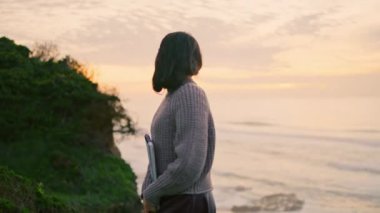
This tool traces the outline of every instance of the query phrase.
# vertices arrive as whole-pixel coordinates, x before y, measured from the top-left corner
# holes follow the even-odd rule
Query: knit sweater
[[[158,178],[153,182],[149,172],[149,164],[142,188],[142,196],[154,205],[158,206],[161,196],[180,194],[195,194],[207,192],[212,190],[212,184],[210,176],[210,171],[213,163],[215,144],[215,131],[214,124],[208,101],[205,93],[193,80],[189,79],[177,89],[167,94],[154,115],[151,126],[151,134],[155,149],[156,165]]]

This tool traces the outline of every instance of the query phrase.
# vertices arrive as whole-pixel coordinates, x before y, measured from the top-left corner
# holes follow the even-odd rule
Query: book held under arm
[[[155,157],[154,144],[152,140],[148,134],[145,134],[145,138],[147,149],[149,160],[149,168],[151,177],[154,182],[157,178],[156,161]]]

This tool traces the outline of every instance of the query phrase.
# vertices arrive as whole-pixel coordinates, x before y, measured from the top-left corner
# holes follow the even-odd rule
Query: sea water
[[[210,103],[216,126],[216,150],[214,164],[212,172],[213,190],[217,206],[219,212],[232,212],[233,207],[248,207],[257,205],[262,197],[279,194],[293,194],[303,203],[302,208],[297,212],[380,212],[380,99],[374,98],[233,98],[219,98],[210,96]],[[138,120],[138,125],[141,134],[124,139],[119,145],[123,156],[132,166],[138,177],[137,181],[140,193],[142,183],[147,167],[147,159],[145,143],[142,134],[149,133],[150,120],[162,96],[153,101],[142,98],[128,101],[127,107]]]

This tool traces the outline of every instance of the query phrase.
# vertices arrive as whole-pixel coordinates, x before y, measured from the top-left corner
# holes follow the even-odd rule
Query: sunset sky
[[[231,1],[227,0],[203,1],[182,1],[74,0],[0,0],[0,34],[14,39],[17,43],[32,46],[36,42],[48,41],[57,44],[62,55],[69,54],[96,70],[96,79],[101,83],[117,87],[122,93],[144,94],[151,93],[150,82],[153,70],[154,59],[163,36],[172,31],[185,31],[191,33],[199,41],[204,59],[204,66],[196,80],[214,94],[229,92],[236,94],[259,96],[280,96],[299,97],[322,96],[345,97],[380,97],[380,0],[347,1],[341,0],[298,1],[290,0],[269,0]]]

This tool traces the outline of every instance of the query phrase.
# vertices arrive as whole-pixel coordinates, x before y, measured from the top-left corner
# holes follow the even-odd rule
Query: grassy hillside
[[[0,41],[0,213],[8,208],[14,208],[18,211],[35,212],[86,212],[90,211],[101,212],[139,212],[141,207],[136,190],[135,176],[130,166],[121,159],[113,139],[113,133],[131,134],[135,132],[133,123],[116,95],[108,94],[100,91],[97,84],[88,79],[85,74],[85,68],[68,56],[59,60],[49,57],[45,54],[32,55],[28,48],[17,44],[3,36]]]

